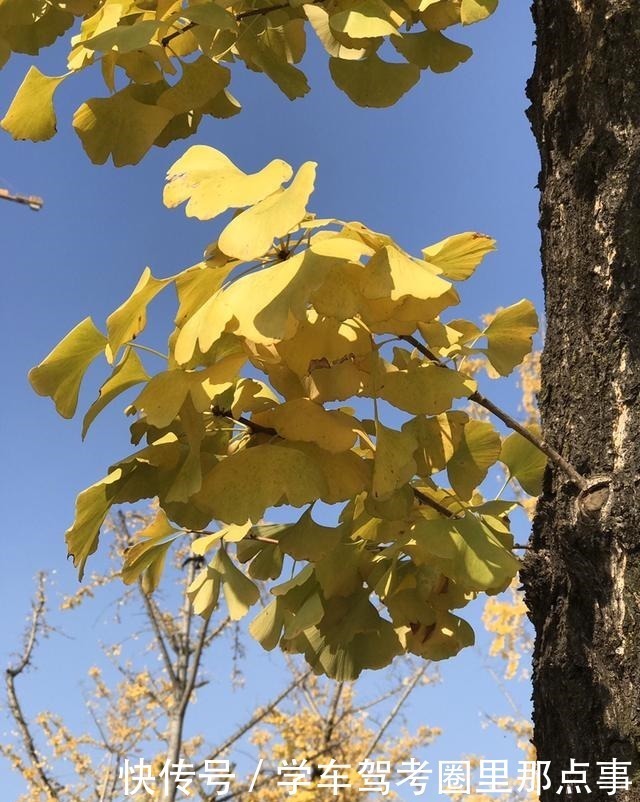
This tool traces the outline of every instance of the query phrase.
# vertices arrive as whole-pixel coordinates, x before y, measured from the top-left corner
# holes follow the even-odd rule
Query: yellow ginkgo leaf
[[[124,303],[107,318],[107,328],[108,344],[106,350],[107,359],[112,363],[115,358],[120,347],[137,336],[146,327],[146,308],[150,301],[166,286],[170,283],[172,279],[157,279],[152,276],[151,270],[146,267],[131,295]]]
[[[97,550],[100,528],[118,492],[120,484],[125,476],[122,468],[116,468],[103,479],[81,492],[76,499],[76,508],[74,524],[66,531],[65,537],[68,553],[79,573],[79,579],[82,580],[87,558]]]
[[[231,75],[228,69],[218,64],[209,57],[202,55],[194,61],[184,64],[181,78],[176,84],[163,92],[158,99],[158,105],[170,109],[175,115],[201,109],[225,88],[229,83]]]
[[[534,306],[530,301],[523,299],[515,304],[499,311],[484,332],[488,342],[486,353],[493,367],[503,376],[509,375],[513,370],[532,349],[532,338],[538,329],[538,319]]]
[[[416,471],[416,463],[414,459],[414,453],[417,447],[416,438],[408,431],[396,431],[377,422],[376,427],[376,447],[372,483],[372,494],[375,499],[383,499],[389,497],[393,492],[407,483],[414,475]]]
[[[72,418],[76,409],[81,382],[90,364],[103,350],[107,341],[103,334],[97,329],[90,318],[86,318],[71,331],[63,339],[40,364],[29,372],[29,379],[34,390],[40,395],[51,397],[61,417]]]
[[[260,445],[236,453],[220,462],[204,477],[201,490],[193,499],[196,505],[210,512],[212,518],[228,523],[244,524],[249,519],[258,521],[269,507],[285,504],[300,506],[310,503],[323,496],[327,489],[326,479],[317,464],[301,450],[277,445]]]
[[[471,48],[465,45],[457,43],[447,38],[439,31],[427,30],[417,33],[404,33],[400,36],[394,36],[390,39],[394,47],[411,63],[422,69],[430,69],[436,73],[449,72],[470,58],[473,52]]]
[[[388,299],[396,301],[409,296],[422,300],[439,298],[451,289],[451,284],[438,276],[433,268],[427,263],[412,259],[395,246],[385,246],[371,258],[362,274],[362,294],[368,299]]]
[[[473,24],[486,18],[494,12],[498,5],[498,0],[462,0],[460,8],[461,22],[465,25]]]
[[[435,415],[444,412],[451,407],[454,398],[468,397],[475,391],[477,386],[475,381],[456,371],[433,365],[425,365],[405,370],[392,371],[385,374],[378,388],[380,397],[397,407],[413,414],[426,414]]]
[[[504,440],[501,453],[499,458],[507,467],[511,476],[517,480],[525,492],[534,497],[539,495],[542,491],[542,483],[547,461],[546,455],[521,435],[515,432]],[[531,431],[537,438],[541,438],[541,431],[539,426],[530,426]]]
[[[470,420],[465,426],[461,437],[457,443],[453,455],[447,464],[447,471],[451,485],[461,499],[466,501],[470,500],[475,490],[485,478],[490,467],[499,459],[501,451],[501,439],[491,423],[477,420]]]
[[[354,420],[351,416],[336,410],[325,410],[322,406],[304,398],[300,398],[279,405],[270,410],[253,416],[253,420],[263,426],[275,429],[279,435],[285,439],[316,443],[329,452],[336,453],[349,450],[355,444]]]
[[[240,208],[253,205],[277,191],[292,175],[292,168],[282,160],[274,160],[256,174],[247,174],[240,170],[221,152],[211,147],[198,145],[190,148],[168,171],[163,199],[166,206],[174,207],[187,200],[186,215],[202,220],[212,219],[229,208]]]
[[[42,74],[35,66],[31,66],[28,71],[6,114],[0,124],[14,139],[36,141],[44,141],[53,137],[56,132],[56,117],[53,102],[54,92],[67,75],[52,77]]]
[[[82,428],[82,438],[84,439],[91,424],[96,417],[114,398],[134,386],[144,381],[148,381],[149,377],[144,368],[140,359],[134,349],[130,348],[125,351],[121,360],[116,366],[107,381],[101,386],[96,400],[84,416]]]
[[[311,26],[325,49],[329,55],[340,59],[351,60],[357,60],[366,55],[368,49],[362,48],[352,48],[348,47],[337,40],[330,26],[328,12],[319,6],[311,3],[303,5],[303,9]]]
[[[83,46],[91,50],[104,52],[113,50],[119,53],[126,53],[142,49],[148,45],[154,37],[159,25],[156,20],[140,20],[132,24],[124,24],[102,31],[95,36],[82,41]]]
[[[365,107],[383,108],[393,105],[410,89],[417,83],[420,77],[420,69],[412,64],[390,63],[382,60],[375,53],[366,58],[358,61],[330,58],[330,72],[335,83],[342,90],[358,105]]]
[[[402,17],[394,13],[388,5],[382,0],[356,0],[346,8],[342,8],[332,14],[329,19],[329,24],[332,30],[344,34],[354,39],[365,39],[386,36],[396,33],[399,25],[402,21]]]
[[[496,241],[487,235],[476,232],[465,232],[447,238],[423,249],[422,253],[427,261],[441,269],[444,276],[455,281],[460,281],[469,278],[486,255],[495,250]]]
[[[191,359],[197,344],[202,352],[206,353],[226,330],[257,343],[271,344],[275,341],[290,337],[295,333],[299,320],[303,319],[310,295],[322,281],[328,260],[317,257],[307,249],[282,262],[244,276],[216,293],[197,310],[180,331],[175,346],[175,357],[179,364],[185,364]]]
[[[80,138],[87,154],[94,164],[104,164],[111,155],[115,166],[137,164],[147,152],[173,116],[173,112],[166,108],[142,103],[134,98],[130,86],[107,98],[93,98],[82,104],[75,113],[73,119],[73,126]]]
[[[297,226],[306,215],[306,206],[313,190],[317,165],[313,162],[307,162],[302,165],[289,186],[260,201],[233,219],[225,228],[219,237],[218,244],[221,250],[230,256],[246,261],[250,261],[263,255],[269,249],[276,238],[282,237]]]

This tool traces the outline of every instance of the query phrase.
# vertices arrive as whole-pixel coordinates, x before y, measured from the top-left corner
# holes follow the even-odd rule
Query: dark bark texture
[[[577,793],[555,793],[572,758],[591,765],[587,773],[591,793],[582,799],[639,801],[640,795],[640,0],[533,0],[538,56],[527,91],[532,104],[529,115],[541,154],[540,203],[546,326],[540,401],[545,439],[561,452],[594,486],[582,493],[554,467],[548,469],[522,577],[536,638],[534,657],[534,740],[539,760],[551,760],[552,787],[541,794],[542,800],[575,799]],[[597,761],[631,761],[632,789],[610,795],[596,784],[600,772]]]

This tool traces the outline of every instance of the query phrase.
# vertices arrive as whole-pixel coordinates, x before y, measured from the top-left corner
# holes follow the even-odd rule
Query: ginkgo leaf
[[[545,469],[547,465],[547,457],[543,452],[518,433],[514,432],[504,440],[499,460],[506,465],[511,476],[517,480],[525,492],[534,497],[540,495],[542,491],[542,483]],[[527,426],[537,438],[541,438],[541,431],[539,426]]]
[[[427,30],[417,33],[404,33],[400,36],[392,36],[391,41],[396,50],[400,53],[411,63],[422,69],[430,69],[436,73],[443,73],[451,71],[470,58],[473,52],[470,47],[453,41],[444,36],[440,31]]]
[[[425,417],[421,416],[414,418],[403,425],[402,429],[412,434],[417,441],[418,445],[415,454],[418,473],[424,476],[428,476],[443,469],[454,454],[462,437],[464,428],[469,419],[468,415],[461,411],[449,411],[433,417]]]
[[[329,21],[331,29],[355,39],[367,39],[395,34],[401,19],[398,15],[398,24],[393,23],[393,13],[388,5],[382,0],[357,0],[347,7],[331,14]]]
[[[222,576],[222,588],[229,611],[230,618],[235,621],[240,620],[259,599],[259,592],[257,586],[234,564],[223,547],[218,552],[216,559],[212,565]]]
[[[538,318],[533,304],[529,301],[523,299],[515,304],[497,312],[490,324],[484,332],[488,342],[486,353],[489,360],[495,369],[503,376],[509,375],[513,370],[532,349],[532,338],[538,329]]]
[[[471,276],[486,254],[495,250],[496,241],[487,235],[475,232],[465,232],[447,238],[423,249],[422,253],[427,261],[441,269],[444,276],[456,281],[463,281]]]
[[[10,58],[11,56],[11,47],[7,41],[0,35],[0,70],[4,67]]]
[[[342,90],[359,106],[381,108],[393,105],[410,89],[417,83],[420,77],[420,69],[414,65],[391,63],[382,60],[375,53],[359,61],[339,59],[334,57],[330,58],[330,72],[335,83]]]
[[[438,31],[460,22],[460,0],[425,0],[420,5],[421,12],[420,17],[424,24],[428,29]]]
[[[377,299],[388,298],[394,302],[409,296],[423,300],[439,298],[451,289],[451,284],[438,276],[426,262],[421,263],[409,257],[396,247],[385,246],[370,259],[362,276],[362,293],[366,298]]]
[[[221,574],[210,566],[208,566],[201,571],[187,588],[187,594],[192,604],[194,613],[205,618],[209,617],[217,605],[218,601],[221,584]]]
[[[173,116],[173,112],[165,108],[140,102],[134,98],[130,86],[107,98],[93,98],[82,104],[75,113],[73,119],[73,126],[81,140],[84,148],[93,163],[103,165],[111,155],[116,167],[131,164],[137,164],[151,147],[158,136]]]
[[[312,3],[307,3],[303,5],[303,9],[312,27],[318,38],[329,55],[341,59],[352,60],[361,58],[367,53],[367,49],[360,47],[356,49],[346,46],[337,40],[330,26],[328,12],[319,6]]]
[[[57,76],[47,76],[41,73],[35,66],[31,66],[28,71],[5,116],[0,122],[1,127],[9,133],[16,140],[44,141],[53,137],[56,132],[56,116],[53,103],[53,99],[55,91],[67,75]]]
[[[469,590],[498,592],[507,586],[519,568],[519,562],[507,547],[500,542],[494,533],[471,513],[467,513],[463,518],[426,520],[422,519],[415,524],[413,536],[419,547],[434,557],[443,573]]]
[[[106,350],[106,354],[109,361],[113,362],[119,349],[127,342],[136,338],[146,325],[146,308],[150,301],[166,286],[170,283],[172,279],[157,279],[151,274],[151,270],[147,266],[142,274],[130,297],[107,318],[107,328],[108,344]]]
[[[91,424],[97,416],[114,398],[134,386],[150,379],[135,350],[129,348],[124,353],[121,360],[115,367],[111,375],[99,389],[98,397],[85,414],[82,427],[82,439],[84,439]]]
[[[243,276],[210,298],[201,307],[182,328],[175,343],[175,359],[182,365],[191,359],[197,344],[203,353],[207,353],[228,327],[235,335],[245,337],[255,343],[271,344],[275,341],[291,337],[298,326],[298,321],[304,317],[310,295],[322,281],[326,263],[307,250],[299,253],[280,263]]]
[[[298,507],[310,503],[323,496],[327,489],[326,479],[319,467],[300,450],[274,445],[260,445],[234,454],[218,463],[203,479],[202,489],[194,498],[195,503],[211,512],[211,517],[227,523],[244,523],[249,519],[258,521],[269,507],[287,504]],[[260,481],[253,481],[254,477],[260,477]]]
[[[86,371],[91,363],[103,350],[107,341],[103,334],[97,329],[90,318],[86,318],[66,335],[63,339],[40,364],[29,372],[29,380],[34,390],[40,395],[51,397],[59,414],[66,418],[72,418],[76,411],[80,387]]]
[[[121,54],[142,49],[148,45],[154,37],[159,26],[158,20],[141,20],[129,25],[119,25],[110,29],[101,31],[98,35],[82,40],[83,46],[93,51],[109,51],[114,50]]]
[[[296,523],[285,528],[279,539],[279,544],[281,549],[296,560],[303,560],[316,562],[328,554],[332,549],[336,547],[342,536],[340,528],[324,526],[315,522],[312,516],[312,508],[309,508]]]
[[[407,370],[399,370],[385,374],[379,387],[379,396],[397,407],[413,414],[424,414],[435,415],[444,412],[450,408],[455,398],[469,397],[476,389],[476,382],[462,374],[436,365],[424,365]]]
[[[190,395],[195,408],[199,413],[209,409],[215,396],[231,387],[240,367],[246,360],[246,354],[234,354],[203,370],[189,371],[174,369],[155,374],[131,405],[139,412],[144,414],[148,424],[161,428],[169,425],[177,416],[188,394]]]
[[[465,25],[473,24],[486,18],[494,12],[498,5],[498,0],[462,0],[460,8],[461,22]]]
[[[138,533],[138,542],[125,552],[122,572],[122,579],[125,584],[132,584],[141,577],[143,590],[148,593],[153,592],[158,586],[163,570],[167,552],[172,544],[181,534],[169,521],[164,511],[160,509],[151,524]]]
[[[246,174],[239,169],[221,152],[209,146],[193,146],[168,170],[163,199],[166,206],[174,207],[187,200],[186,215],[202,220],[212,219],[229,208],[239,208],[255,204],[278,190],[293,174],[291,167],[282,160],[274,160],[256,174]]]
[[[281,635],[284,622],[282,613],[277,599],[268,604],[249,624],[249,631],[253,638],[259,642],[266,650],[270,651],[277,646]]]
[[[271,48],[258,42],[256,48],[251,51],[252,62],[273,81],[291,101],[302,97],[308,93],[310,89],[307,79],[304,73],[286,60],[277,56]]]
[[[179,19],[186,19],[200,26],[208,27],[215,31],[222,30],[236,30],[238,26],[237,22],[234,16],[215,2],[207,2],[197,5],[191,5],[187,8],[181,8],[179,12],[174,16]]]
[[[209,57],[203,55],[194,61],[183,64],[181,79],[176,84],[163,92],[158,99],[158,105],[169,109],[175,114],[181,114],[203,107],[225,88],[229,83],[231,75],[228,69],[216,63]]]
[[[427,660],[443,660],[454,656],[459,653],[462,648],[473,645],[475,641],[473,629],[464,619],[448,612],[440,612],[433,624],[420,626],[406,635],[406,648],[411,652],[418,655]]]
[[[500,457],[501,449],[501,439],[490,422],[471,420],[464,427],[461,438],[456,445],[454,453],[447,465],[447,471],[450,482],[460,499],[469,501],[476,489],[486,477],[489,469]]]
[[[124,475],[122,468],[116,468],[103,479],[88,488],[79,494],[76,500],[76,510],[74,524],[64,533],[69,556],[73,558],[73,564],[78,570],[80,581],[83,577],[86,561],[97,549],[100,528],[119,490],[119,485]]]
[[[376,448],[372,481],[372,494],[375,499],[383,499],[389,496],[396,490],[406,484],[414,475],[416,471],[416,463],[413,457],[417,444],[415,437],[407,431],[396,431],[377,422],[376,429]]]
[[[254,415],[253,420],[263,426],[275,429],[280,436],[286,439],[314,442],[326,450],[335,453],[348,450],[355,444],[356,436],[353,428],[354,422],[352,417],[336,410],[325,410],[322,406],[302,397],[279,405],[268,411]]]
[[[260,201],[233,219],[223,230],[218,241],[220,249],[230,256],[246,261],[250,261],[264,254],[271,246],[274,239],[283,236],[300,223],[306,214],[306,206],[313,190],[317,165],[313,162],[307,162],[302,165],[289,186]]]

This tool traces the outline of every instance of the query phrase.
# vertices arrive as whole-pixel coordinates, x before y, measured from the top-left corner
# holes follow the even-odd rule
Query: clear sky
[[[74,108],[90,94],[105,94],[94,73],[64,83],[57,96],[59,135],[47,144],[15,143],[5,134],[0,135],[0,186],[45,197],[45,208],[39,214],[9,203],[0,203],[3,290],[0,303],[4,346],[2,413],[3,580],[1,594],[6,615],[1,648],[2,663],[17,644],[37,570],[55,571],[60,590],[74,588],[76,571],[66,562],[63,534],[72,519],[75,494],[102,476],[107,465],[130,450],[120,401],[96,421],[84,445],[80,439],[80,421],[62,421],[49,401],[32,393],[25,375],[62,336],[87,314],[101,327],[106,316],[128,296],[146,264],[160,277],[196,262],[216,233],[213,225],[185,219],[181,210],[166,210],[161,201],[164,173],[188,146],[184,141],[151,152],[138,167],[91,166],[69,122]],[[243,112],[232,120],[204,122],[193,142],[215,145],[245,170],[256,170],[277,156],[296,166],[309,159],[319,162],[317,188],[310,207],[320,215],[360,220],[375,229],[389,232],[410,251],[459,231],[478,230],[496,237],[500,249],[462,289],[462,314],[470,319],[528,296],[541,307],[536,185],[538,158],[525,114],[524,86],[533,65],[533,31],[527,3],[503,0],[493,18],[469,29],[452,31],[452,38],[471,44],[475,56],[450,75],[425,74],[420,83],[391,110],[365,110],[356,107],[331,83],[326,60],[313,45],[305,63],[313,91],[304,99],[290,103],[267,78],[235,66],[230,90],[243,103]],[[478,727],[478,709],[493,710],[501,701],[490,681],[479,676],[478,657],[470,653],[443,666],[446,685],[429,691],[429,700],[411,715],[448,729],[442,749],[455,758],[465,751],[484,751],[486,737]],[[60,697],[74,693],[74,684],[91,662],[96,637],[108,639],[105,610],[98,606],[67,625],[75,639],[46,645],[47,668],[29,679],[34,688],[29,701],[33,709],[51,702],[52,687]],[[27,59],[14,57],[0,74],[0,109],[5,110],[27,67]],[[65,71],[65,50],[57,47],[42,56],[40,69],[54,75]],[[227,713],[230,724],[242,718],[236,711],[253,705],[260,694],[250,686]],[[92,401],[101,373],[90,371],[80,408]],[[173,310],[168,298],[153,305],[151,316],[167,318]],[[518,403],[514,389],[507,381],[498,396],[506,406]],[[267,686],[278,688],[278,663],[271,657]],[[69,708],[69,716],[82,720],[82,704]],[[2,779],[2,788],[17,789],[16,779]],[[500,741],[486,742],[500,759]],[[526,688],[521,703],[528,705]]]

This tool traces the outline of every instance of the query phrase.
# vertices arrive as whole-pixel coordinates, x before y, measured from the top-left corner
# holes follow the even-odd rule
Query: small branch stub
[[[597,519],[601,514],[603,508],[609,499],[611,482],[610,477],[601,475],[588,479],[586,485],[580,492],[576,499],[576,509],[578,517],[584,519]]]

